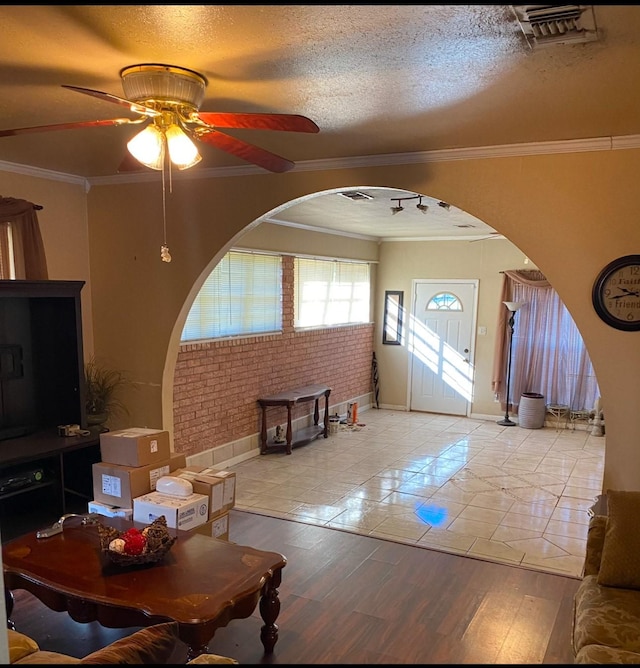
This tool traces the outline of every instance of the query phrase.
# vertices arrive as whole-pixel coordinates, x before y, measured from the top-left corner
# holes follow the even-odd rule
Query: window
[[[10,222],[2,222],[0,225],[0,279],[16,279],[16,274],[14,256],[12,227]]]
[[[564,404],[575,410],[591,410],[600,394],[594,370],[582,338],[570,314],[558,295],[548,283],[540,271],[505,271],[505,278],[511,286],[507,293],[511,300],[524,303],[515,316],[512,352],[512,384],[511,401],[517,405],[522,392],[535,392],[544,395],[546,404]],[[503,383],[499,395],[504,404],[504,387]]]
[[[183,330],[181,341],[189,341],[247,335],[278,331],[282,330],[282,264],[280,256],[249,252],[229,251],[206,280],[192,305]]]
[[[46,258],[37,215],[37,211],[43,208],[26,200],[7,197],[0,197],[0,279],[48,280],[48,275]]]
[[[295,258],[295,275],[294,282],[295,304],[295,327],[299,328],[370,322],[370,268],[368,263],[299,258]]]
[[[427,305],[426,310],[430,311],[437,310],[462,311],[462,307],[461,303],[456,296],[450,293],[440,293],[432,297],[432,298]]]

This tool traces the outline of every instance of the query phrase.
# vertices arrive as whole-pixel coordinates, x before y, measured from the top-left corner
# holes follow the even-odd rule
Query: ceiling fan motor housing
[[[203,102],[207,85],[207,81],[205,77],[197,72],[181,67],[170,65],[149,63],[129,66],[121,70],[120,74],[125,95],[129,100],[141,103],[153,100],[163,102],[169,102],[191,106],[197,110]]]

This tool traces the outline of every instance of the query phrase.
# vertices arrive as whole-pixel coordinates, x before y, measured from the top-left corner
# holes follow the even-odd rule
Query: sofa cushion
[[[583,577],[587,575],[597,575],[600,568],[605,535],[606,531],[607,517],[600,515],[595,515],[590,519],[588,528],[585,560],[583,572]]]
[[[35,664],[40,665],[45,664],[50,665],[54,664],[65,665],[73,665],[82,663],[80,659],[67,655],[50,651],[38,650],[38,651],[28,655],[15,662],[18,665]]]
[[[178,641],[178,622],[167,622],[141,629],[131,635],[113,642],[105,648],[96,651],[81,659],[81,664],[167,664]]]
[[[591,644],[602,645],[634,652],[640,652],[640,596],[634,590],[603,586],[598,584],[596,575],[588,575],[582,580],[574,597],[574,607],[573,650],[576,655],[584,647]]]
[[[627,650],[616,649],[599,645],[587,645],[580,650],[575,658],[574,663],[579,664],[636,664],[640,663],[640,653],[625,651]]]
[[[640,492],[607,490],[608,513],[598,581],[599,584],[608,586],[635,589],[640,589],[640,533],[637,529],[637,524],[640,513]]]
[[[12,629],[7,629],[7,634],[9,653],[9,659],[10,663],[14,663],[28,655],[38,651],[39,647],[37,643],[29,637]]]

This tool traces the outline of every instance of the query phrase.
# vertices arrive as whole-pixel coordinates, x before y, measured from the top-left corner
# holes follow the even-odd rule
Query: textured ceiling
[[[188,67],[204,74],[209,82],[201,111],[297,113],[310,117],[320,128],[319,134],[234,130],[229,133],[297,162],[472,147],[640,134],[640,5],[594,5],[599,40],[590,43],[531,49],[510,5],[197,5],[3,6],[0,48],[0,129],[113,118],[128,114],[127,109],[60,87],[69,84],[124,96],[119,75],[121,68],[138,63],[158,62]],[[125,154],[125,143],[139,129],[125,126],[57,131],[0,138],[0,162],[21,164],[84,177],[114,176]],[[207,145],[197,169],[240,166],[247,163]]]

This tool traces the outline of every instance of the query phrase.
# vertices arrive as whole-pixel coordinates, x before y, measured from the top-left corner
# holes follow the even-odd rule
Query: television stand
[[[92,498],[92,464],[100,460],[99,429],[93,429],[88,436],[60,437],[55,427],[18,438],[0,441],[0,523],[2,539],[7,540],[50,524],[65,513],[75,511],[86,512],[88,503]]]

